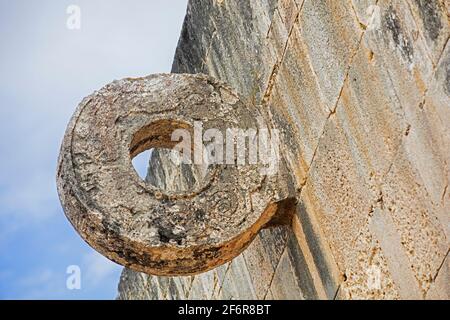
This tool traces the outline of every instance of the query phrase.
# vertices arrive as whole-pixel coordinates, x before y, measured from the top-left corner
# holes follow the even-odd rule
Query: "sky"
[[[108,260],[89,247],[78,235],[65,217],[58,198],[55,179],[58,153],[66,126],[78,103],[86,96],[113,80],[170,71],[188,0],[161,1],[157,0],[110,0],[58,1],[0,0],[0,289],[0,299],[115,299],[122,267]],[[70,266],[78,266],[80,271],[80,289],[69,289],[66,283],[69,276],[67,272]],[[141,156],[134,164],[142,177],[147,161],[146,156]],[[74,22],[74,11],[67,11],[72,4],[80,10],[79,30]]]

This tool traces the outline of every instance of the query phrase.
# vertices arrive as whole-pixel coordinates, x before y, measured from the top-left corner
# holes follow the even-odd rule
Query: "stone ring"
[[[209,165],[204,179],[191,190],[180,192],[168,192],[144,182],[132,168],[131,158],[150,148],[174,148],[175,144],[171,135],[176,130],[194,131],[196,122],[201,122],[204,131],[214,128],[225,134],[227,128],[258,128],[258,120],[261,116],[257,108],[243,103],[237,94],[226,85],[208,76],[181,74],[158,74],[142,78],[114,81],[84,99],[77,108],[68,126],[62,145],[58,164],[57,181],[58,191],[66,216],[83,239],[106,257],[133,270],[158,275],[190,275],[209,270],[234,258],[248,246],[260,229],[268,223],[276,212],[277,186],[270,178],[260,174],[260,164],[233,165],[225,163],[216,163]]]

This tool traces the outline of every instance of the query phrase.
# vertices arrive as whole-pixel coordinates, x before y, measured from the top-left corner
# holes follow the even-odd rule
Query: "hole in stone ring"
[[[172,134],[175,130],[180,129],[184,130],[191,137],[189,141],[191,152],[191,162],[193,162],[193,154],[194,150],[192,142],[193,134],[193,129],[191,125],[182,121],[164,120],[155,121],[141,128],[134,135],[130,147],[130,155],[134,169],[141,179],[152,186],[169,193],[190,193],[201,189],[211,178],[209,172],[207,163],[201,164],[185,163],[183,160],[183,154],[173,148],[183,140],[173,141]]]

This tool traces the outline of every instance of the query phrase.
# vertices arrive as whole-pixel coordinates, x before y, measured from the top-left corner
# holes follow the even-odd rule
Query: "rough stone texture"
[[[243,99],[261,105],[261,111],[281,133],[283,154],[296,182],[298,205],[291,227],[280,227],[263,230],[245,252],[231,262],[206,274],[188,278],[163,279],[124,271],[119,288],[119,299],[158,298],[152,291],[166,291],[165,281],[174,281],[187,298],[326,299],[391,299],[428,298],[449,299],[449,260],[450,194],[448,187],[450,176],[450,85],[449,2],[439,0],[404,1],[400,0],[321,0],[203,1],[190,1],[173,68],[173,72],[206,73],[225,81],[240,92]],[[369,285],[370,269],[380,273],[380,281],[374,286]],[[152,283],[145,290],[142,283]]]
[[[229,164],[223,161],[206,164],[204,179],[193,179],[192,188],[180,192],[178,188],[164,189],[141,180],[131,166],[131,158],[148,148],[171,148],[176,145],[171,136],[175,129],[184,129],[193,139],[183,142],[189,150],[196,151],[196,120],[201,119],[202,133],[211,128],[217,130],[225,138],[228,128],[251,129],[264,129],[261,115],[256,107],[242,103],[234,91],[212,78],[202,75],[174,74],[160,74],[136,79],[126,79],[113,82],[83,100],[70,121],[62,146],[58,169],[58,190],[66,215],[79,233],[90,245],[110,259],[137,271],[161,275],[188,275],[206,271],[225,263],[240,254],[250,243],[259,231],[272,219],[281,203],[287,196],[286,180],[281,174],[284,170],[272,175],[265,174],[263,161],[253,164],[248,161],[241,165]],[[175,170],[159,172],[165,176],[161,181],[173,178]],[[179,180],[177,187],[181,187],[184,180]],[[158,176],[149,175],[150,181]],[[236,162],[237,152],[232,159]]]

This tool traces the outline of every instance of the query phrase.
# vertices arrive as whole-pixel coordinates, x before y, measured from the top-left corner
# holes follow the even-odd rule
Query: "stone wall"
[[[450,166],[450,2],[443,0],[390,1],[362,0],[261,0],[257,1],[221,0],[195,0],[190,2],[173,64],[173,72],[210,74],[230,84],[250,103],[257,104],[274,127],[281,131],[283,154],[295,179],[298,202],[291,226],[264,229],[245,252],[231,262],[209,272],[197,276],[168,278],[150,276],[124,270],[119,286],[119,299],[236,299],[368,299],[449,298],[449,248],[450,194],[449,190]]]

